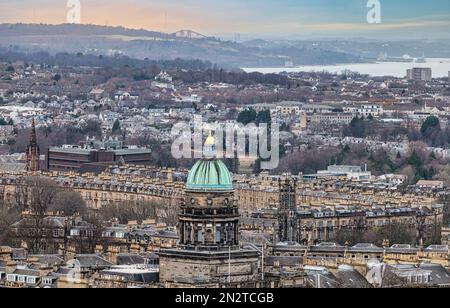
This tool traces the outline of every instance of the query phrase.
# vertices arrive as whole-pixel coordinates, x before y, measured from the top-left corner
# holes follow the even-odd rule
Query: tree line
[[[108,56],[77,53],[72,53],[64,52],[53,55],[43,51],[31,53],[27,53],[9,50],[0,50],[0,62],[12,63],[20,61],[52,67],[56,66],[63,67],[87,67],[114,68],[127,67],[139,69],[157,67],[162,70],[200,70],[202,71],[213,68],[213,64],[208,61],[204,61],[196,59],[182,59],[178,58],[173,60],[152,60],[147,58],[142,60],[128,57],[123,55],[117,56]]]
[[[427,225],[425,222],[425,217],[418,215],[415,219],[413,224],[409,224],[400,222],[390,222],[385,226],[369,229],[362,224],[353,229],[343,229],[338,231],[334,239],[338,244],[352,246],[361,243],[368,243],[376,245],[380,247],[385,245],[406,244],[414,246],[418,246],[422,245],[426,247],[430,245],[441,245],[441,224],[435,224]]]
[[[207,82],[212,83],[224,83],[243,86],[250,85],[259,84],[278,85],[287,87],[289,83],[288,77],[280,74],[264,74],[256,72],[249,73],[239,70],[233,70],[229,71],[215,67],[214,68],[201,71],[195,71],[191,70],[187,71],[179,70],[170,73],[174,74],[174,79],[189,83]]]

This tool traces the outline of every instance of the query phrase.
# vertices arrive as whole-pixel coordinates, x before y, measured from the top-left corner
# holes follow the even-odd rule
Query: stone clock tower
[[[175,249],[165,250],[160,253],[160,280],[166,287],[220,287],[224,286],[237,287],[254,287],[258,279],[258,261],[259,255],[257,251],[241,249],[239,239],[239,212],[236,200],[235,202],[232,176],[223,162],[215,158],[215,139],[210,135],[206,141],[204,151],[206,158],[197,162],[189,173],[186,186],[185,197],[180,206],[179,221],[179,246]]]

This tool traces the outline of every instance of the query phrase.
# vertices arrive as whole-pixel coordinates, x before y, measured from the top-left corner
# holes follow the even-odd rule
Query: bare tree
[[[57,193],[53,202],[50,208],[53,212],[62,212],[66,216],[72,216],[75,214],[79,214],[82,216],[87,212],[87,206],[85,201],[82,197],[80,193],[75,191],[65,190],[66,191],[61,191]]]
[[[378,236],[379,244],[384,240],[388,240],[390,244],[415,244],[416,237],[414,228],[409,224],[397,222],[391,222],[387,225],[376,229],[376,232]]]
[[[18,206],[28,210],[29,214],[23,222],[25,224],[17,230],[17,234],[18,240],[21,240],[27,243],[30,252],[35,253],[41,253],[49,246],[51,226],[46,225],[45,219],[48,215],[48,211],[54,200],[58,192],[58,189],[56,183],[49,179],[41,177],[28,177],[18,186],[16,194],[16,201]]]
[[[369,238],[366,234],[367,227],[365,219],[363,217],[359,217],[353,221],[353,225],[349,228],[339,230],[336,234],[335,240],[343,245],[345,244],[352,245],[363,242],[363,239]]]
[[[20,219],[20,210],[16,206],[9,204],[3,200],[0,200],[0,245],[12,245],[11,239],[12,225]]]
[[[423,213],[417,213],[416,217],[415,218],[415,226],[417,238],[416,239],[416,244],[418,245],[423,244],[423,242],[427,235],[427,216],[422,214]]]
[[[150,201],[137,200],[137,201],[118,202],[106,208],[102,209],[102,214],[105,220],[118,219],[120,223],[126,223],[129,221],[136,221],[141,222],[147,219],[156,219],[169,225],[176,225],[178,218],[178,207],[170,205],[170,200]]]
[[[70,243],[75,249],[77,253],[84,254],[91,254],[95,252],[97,245],[101,245],[104,249],[108,244],[103,236],[103,233],[106,227],[106,223],[100,213],[94,210],[88,210],[84,216],[84,220],[87,224],[85,229],[78,236],[70,238]]]

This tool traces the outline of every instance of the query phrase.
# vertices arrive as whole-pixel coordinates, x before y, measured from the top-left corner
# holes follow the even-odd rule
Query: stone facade
[[[294,241],[306,245],[311,245],[319,242],[335,240],[339,231],[344,230],[350,231],[355,230],[368,230],[387,226],[393,223],[405,224],[415,230],[422,226],[424,232],[423,236],[426,236],[425,231],[431,231],[437,226],[441,225],[444,219],[444,207],[441,205],[436,205],[429,209],[409,209],[365,210],[324,210],[320,211],[308,210],[303,210],[295,212],[295,225],[299,228],[295,231],[296,236]],[[250,217],[244,217],[241,221],[241,230],[258,234],[264,234],[271,235],[270,242],[279,241],[284,241],[281,237],[274,238],[273,235],[279,234],[280,230],[278,213],[274,210],[267,210],[253,213]]]
[[[297,241],[299,237],[298,233],[299,229],[297,215],[297,199],[296,191],[297,179],[287,176],[283,177],[285,178],[279,180],[279,186],[280,200],[278,209],[277,213],[278,223],[278,240],[284,242],[293,242]]]
[[[312,246],[279,244],[272,247],[272,254],[277,257],[298,257],[298,261],[297,266],[309,265],[320,266],[331,268],[336,268],[341,264],[346,264],[366,269],[368,263],[375,260],[391,264],[413,264],[428,263],[439,264],[447,268],[450,266],[449,247],[445,245],[434,245],[427,247],[414,247],[410,245],[394,245],[390,247],[378,247],[372,244],[366,244],[362,243],[351,247],[347,246],[342,246],[335,243],[324,243]]]
[[[197,245],[206,247],[210,246],[214,247],[224,245],[236,246],[239,245],[238,225],[239,217],[239,213],[237,205],[234,201],[234,194],[230,192],[220,194],[214,193],[207,193],[191,192],[187,191],[185,198],[186,201],[182,203],[181,210],[179,217],[180,239],[180,244],[188,246]]]
[[[161,169],[142,166],[128,165],[126,166],[112,166],[100,175],[86,174],[79,174],[68,172],[39,172],[39,176],[53,178],[59,186],[80,192],[89,207],[97,209],[107,206],[116,202],[149,201],[161,201],[172,207],[177,207],[184,197],[186,170]],[[380,189],[349,181],[342,181],[322,179],[316,179],[311,181],[299,180],[296,189],[298,207],[317,209],[324,207],[337,208],[349,208],[357,206],[367,208],[375,206],[387,206],[396,208],[407,207],[430,207],[438,202],[443,197],[447,197],[442,193],[416,190],[410,191]],[[279,186],[278,182],[279,176],[270,176],[263,174],[259,176],[245,177],[237,174],[234,178],[234,193],[241,213],[250,213],[260,209],[277,207],[280,201]],[[18,186],[23,185],[23,181],[26,177],[36,175],[31,172],[19,172],[17,173],[4,173],[0,175],[0,198],[13,200]]]
[[[450,227],[448,228],[442,228],[442,233],[441,231],[442,239],[442,245],[450,245]]]
[[[0,198],[6,201],[14,202],[16,194],[24,184],[27,177],[38,175],[44,177],[54,180],[58,187],[79,192],[89,208],[98,209],[119,202],[148,202],[157,201],[172,207],[178,206],[183,194],[185,184],[180,181],[174,181],[172,177],[172,171],[169,169],[153,169],[142,166],[115,167],[108,172],[95,176],[89,173],[81,175],[69,172],[65,173],[55,172],[41,172],[37,173],[25,172],[10,174],[4,174],[0,175]],[[141,177],[132,173],[142,173]]]
[[[205,252],[185,251],[177,249],[164,251],[160,255],[160,281],[167,287],[212,287],[216,288],[225,286],[230,287],[255,287],[258,280],[258,263],[259,257],[257,251],[234,250],[230,252],[223,251],[221,252]]]

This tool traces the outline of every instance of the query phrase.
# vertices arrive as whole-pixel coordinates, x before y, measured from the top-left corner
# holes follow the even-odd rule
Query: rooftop
[[[131,148],[113,149],[109,149],[107,150],[90,148],[74,147],[51,147],[50,146],[49,151],[55,153],[65,153],[81,155],[87,155],[91,153],[92,152],[102,152],[100,151],[109,152],[113,152],[117,155],[121,155],[144,154],[150,154],[151,150],[150,149],[142,148]]]

